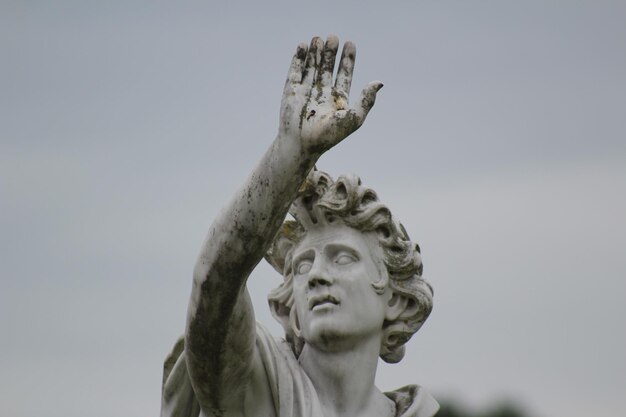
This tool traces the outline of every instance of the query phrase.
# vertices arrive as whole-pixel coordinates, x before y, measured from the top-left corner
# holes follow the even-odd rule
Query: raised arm
[[[356,52],[353,43],[347,42],[344,46],[334,84],[333,73],[338,46],[338,39],[331,35],[325,43],[319,38],[314,38],[309,45],[299,44],[290,66],[281,103],[280,120],[278,135],[245,183],[211,226],[195,267],[192,292],[188,312],[186,335],[186,350],[187,366],[196,395],[206,415],[219,415],[228,409],[239,408],[249,380],[254,377],[255,361],[255,324],[253,310],[245,286],[248,276],[267,250],[297,193],[298,189],[320,156],[361,126],[368,112],[374,104],[376,93],[383,85],[378,82],[369,83],[354,106],[347,106]]]

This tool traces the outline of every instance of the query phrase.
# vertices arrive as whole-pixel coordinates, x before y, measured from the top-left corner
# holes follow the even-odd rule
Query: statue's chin
[[[316,320],[303,335],[305,342],[310,345],[322,350],[335,350],[341,345],[345,344],[345,339],[349,337],[349,334],[339,328],[337,321],[329,318],[328,320]]]

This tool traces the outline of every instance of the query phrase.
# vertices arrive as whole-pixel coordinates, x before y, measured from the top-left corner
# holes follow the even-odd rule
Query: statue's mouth
[[[339,300],[335,297],[330,294],[323,294],[319,295],[315,295],[309,299],[309,309],[312,310],[316,307],[329,304],[330,305],[339,305]]]

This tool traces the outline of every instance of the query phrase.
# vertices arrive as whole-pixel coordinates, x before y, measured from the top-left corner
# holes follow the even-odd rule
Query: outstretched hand
[[[361,95],[354,105],[350,106],[348,101],[352,80],[356,51],[355,45],[351,42],[345,42],[333,85],[333,74],[339,41],[337,37],[330,35],[325,43],[318,37],[313,38],[309,47],[304,44],[299,45],[290,66],[282,98],[279,134],[302,141],[305,151],[320,155],[337,144],[361,126],[375,101],[377,91],[384,85],[377,81],[369,83],[362,91]]]

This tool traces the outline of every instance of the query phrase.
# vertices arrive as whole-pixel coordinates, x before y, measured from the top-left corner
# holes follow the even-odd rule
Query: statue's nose
[[[317,259],[308,275],[308,284],[310,288],[313,288],[320,285],[325,286],[333,285],[332,284],[334,280],[328,270],[327,266],[325,262]]]

